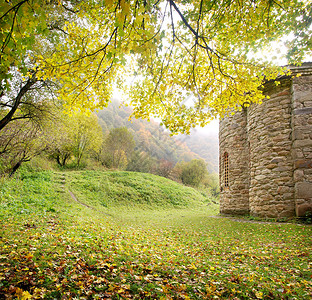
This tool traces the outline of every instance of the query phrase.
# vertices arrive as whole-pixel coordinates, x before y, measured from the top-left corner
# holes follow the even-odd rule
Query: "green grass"
[[[0,180],[0,299],[165,299],[310,299],[312,295],[311,246],[311,226],[284,223],[262,224],[235,221],[215,216],[218,208],[194,190],[153,175],[121,172],[88,172],[56,173],[50,172],[24,173],[14,180]],[[71,199],[68,189],[72,191],[79,201],[93,207],[93,210]],[[65,189],[62,188],[65,176]]]
[[[83,172],[72,172],[66,173],[66,186],[84,203],[103,211],[130,210],[145,209],[149,210],[175,208],[196,208],[206,206],[212,204],[211,200],[192,188],[187,187],[162,177],[149,174],[145,174],[133,172],[117,172],[85,171]]]

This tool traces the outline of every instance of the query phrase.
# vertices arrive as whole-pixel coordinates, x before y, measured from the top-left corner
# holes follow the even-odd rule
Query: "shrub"
[[[192,186],[198,186],[207,174],[208,173],[206,164],[204,160],[194,159],[189,162],[184,164],[182,167],[181,179],[183,183],[184,184]]]

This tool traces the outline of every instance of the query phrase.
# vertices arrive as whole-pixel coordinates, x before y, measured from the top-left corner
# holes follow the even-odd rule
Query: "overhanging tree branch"
[[[18,108],[20,104],[23,97],[37,81],[38,80],[34,77],[30,78],[29,78],[25,85],[21,88],[17,96],[15,97],[14,102],[11,109],[9,111],[0,121],[0,130],[2,129],[11,121],[14,114]]]

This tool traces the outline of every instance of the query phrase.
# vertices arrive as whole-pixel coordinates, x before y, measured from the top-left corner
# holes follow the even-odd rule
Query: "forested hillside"
[[[150,122],[140,119],[129,120],[132,111],[129,107],[123,106],[118,101],[114,101],[107,108],[98,112],[98,116],[93,113],[89,115],[85,115],[78,113],[71,115],[65,115],[61,109],[52,105],[44,107],[44,111],[50,111],[43,116],[40,110],[34,112],[35,118],[29,120],[19,119],[9,123],[0,133],[0,173],[12,175],[18,170],[21,165],[35,158],[53,161],[55,165],[61,168],[80,168],[125,170],[156,174],[165,177],[190,185],[195,180],[190,178],[183,180],[182,175],[183,168],[187,168],[186,163],[195,160],[203,160],[208,157],[204,163],[205,167],[211,173],[218,171],[214,162],[217,158],[212,156],[217,150],[217,145],[208,145],[213,149],[208,151],[208,156],[201,155],[200,150],[205,154],[204,150],[189,143],[197,151],[192,151],[183,140],[170,136],[169,132],[152,119]],[[198,139],[197,143],[208,148],[205,141]],[[197,163],[192,163],[193,167],[197,168]],[[196,176],[200,175],[196,170]]]
[[[129,122],[129,117],[132,112],[131,108],[121,104],[119,100],[115,100],[106,108],[98,112],[99,122],[103,129],[104,133],[109,132],[112,128],[127,127],[134,137],[135,143],[135,150],[146,153],[156,160],[165,160],[174,163],[174,164],[180,161],[189,161],[193,159],[204,159],[207,163],[209,172],[218,172],[218,141],[216,137],[210,137],[208,138],[198,133],[193,136],[182,135],[178,137],[172,137],[166,130],[153,120],[149,122],[141,119],[133,119]]]
[[[181,141],[193,152],[199,155],[203,159],[207,162],[208,170],[210,172],[218,172],[218,158],[219,154],[218,135],[216,134],[204,133],[203,131],[199,131],[193,130],[190,135],[179,135],[178,138]]]

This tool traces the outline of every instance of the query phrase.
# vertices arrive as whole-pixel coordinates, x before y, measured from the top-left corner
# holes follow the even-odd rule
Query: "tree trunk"
[[[82,153],[78,153],[77,160],[77,166],[79,169],[81,159],[82,157]]]
[[[57,155],[56,158],[56,160],[59,166],[62,166],[62,164],[60,160],[60,155]]]
[[[67,160],[70,156],[70,154],[65,154],[62,160],[62,166],[65,166]]]
[[[0,121],[0,131],[12,120],[13,116],[18,108],[21,102],[22,97],[26,94],[29,90],[37,81],[37,79],[31,78],[33,79],[28,79],[28,81],[26,83],[20,90],[14,101],[12,108],[9,111]]]
[[[23,161],[20,161],[16,163],[12,169],[10,174],[9,177],[12,177],[19,168],[21,166],[22,162]]]

